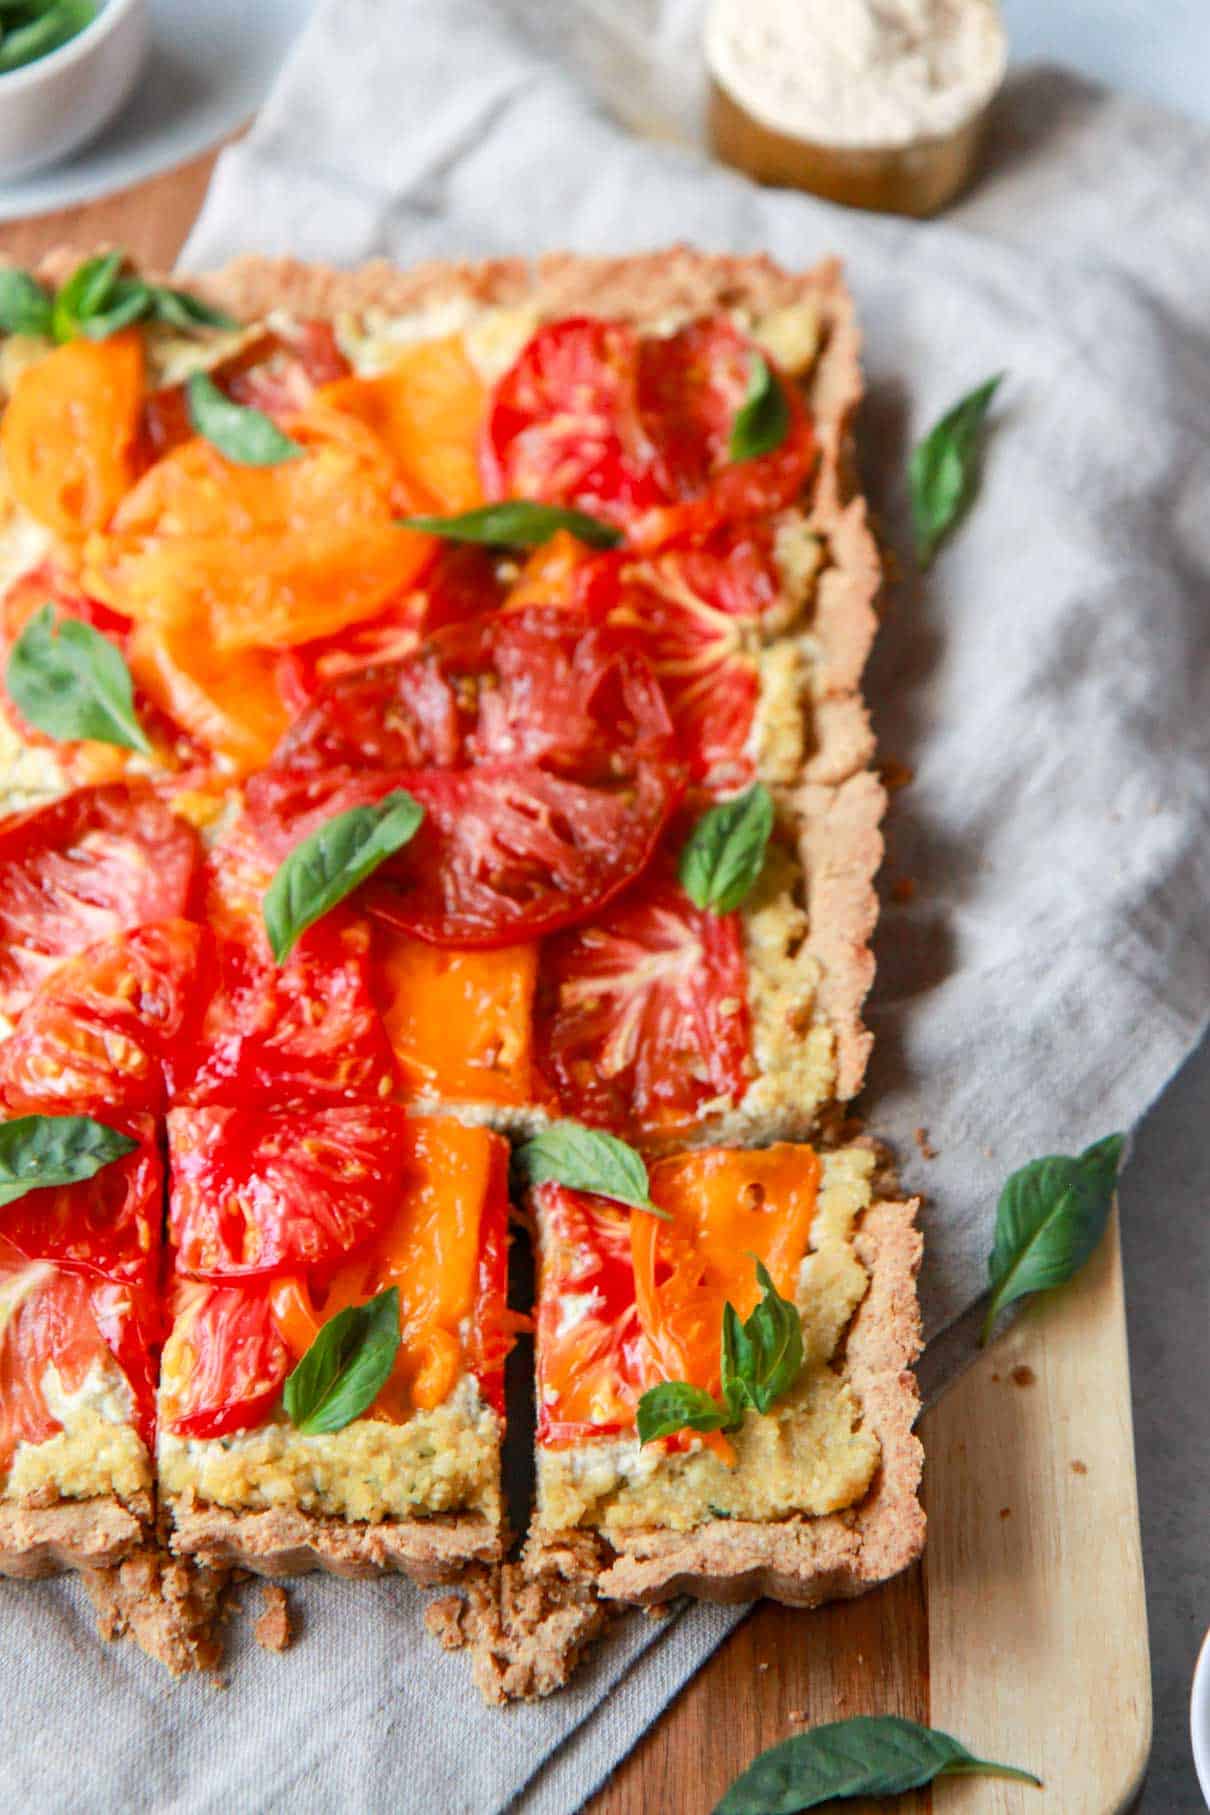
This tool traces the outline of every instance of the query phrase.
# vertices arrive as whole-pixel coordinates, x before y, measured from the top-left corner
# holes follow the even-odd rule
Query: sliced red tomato
[[[279,682],[290,706],[300,713],[327,682],[371,668],[401,661],[416,654],[427,634],[495,610],[505,595],[505,583],[499,572],[500,563],[492,551],[470,545],[444,544],[415,586],[404,591],[382,614],[327,638],[285,652]]]
[[[0,634],[7,652],[30,618],[47,603],[53,604],[58,614],[79,620],[100,631],[119,647],[124,649],[132,627],[131,621],[83,592],[71,576],[52,560],[46,560],[16,578],[5,591],[0,609]]]
[[[395,1104],[275,1111],[215,1107],[175,1108],[167,1116],[171,1170],[169,1227],[181,1273],[221,1279],[330,1267],[373,1238],[400,1200],[406,1143],[404,1111]]]
[[[623,324],[575,318],[542,328],[496,386],[482,444],[481,465],[489,498],[517,496],[576,506],[623,527],[632,541],[647,547],[706,534],[719,524],[778,510],[799,493],[816,455],[812,428],[797,391],[780,379],[790,420],[781,445],[748,461],[730,460],[731,429],[748,393],[757,350],[726,317],[696,321],[668,336],[643,335]]]
[[[5,1244],[0,1246],[0,1301],[8,1310],[0,1336],[0,1473],[7,1471],[19,1442],[42,1443],[62,1429],[46,1402],[44,1383],[47,1368],[53,1364],[66,1393],[78,1391],[92,1366],[117,1360],[131,1390],[135,1425],[149,1449],[154,1441],[154,1366],[149,1329],[141,1322],[135,1300],[127,1286],[60,1269],[47,1262],[26,1262]]]
[[[767,533],[727,531],[696,547],[666,549],[647,560],[612,564],[614,599],[609,623],[627,627],[639,642],[661,684],[692,778],[719,786],[738,785],[751,777],[752,759],[748,746],[759,693],[759,672],[752,631],[779,599],[779,582]],[[598,593],[610,584],[603,573],[596,583]]]
[[[289,1352],[273,1321],[266,1284],[214,1285],[183,1281],[177,1287],[173,1328],[163,1355],[161,1415],[168,1429],[182,1438],[211,1439],[259,1426],[275,1406],[291,1364]]]
[[[27,1262],[50,1261],[65,1269],[126,1284],[142,1292],[152,1292],[158,1284],[163,1198],[163,1172],[154,1124],[150,1117],[111,1115],[98,1118],[139,1140],[139,1147],[103,1168],[91,1178],[71,1185],[38,1189],[0,1208],[0,1253],[10,1247]]]
[[[532,763],[583,782],[609,784],[629,775],[638,755],[667,759],[672,750],[672,727],[659,685],[629,632],[583,625],[575,614],[555,607],[537,607],[450,626],[429,638],[422,651],[408,661],[346,677],[324,689],[284,739],[274,760],[277,766],[296,769],[454,767],[491,763]]]
[[[214,384],[232,401],[261,410],[276,418],[295,414],[308,408],[318,387],[348,376],[351,368],[339,348],[331,324],[326,321],[298,321],[279,331],[263,331],[209,371]],[[147,397],[143,414],[144,438],[153,459],[194,436],[183,385],[163,387]]]
[[[668,764],[639,759],[632,776],[619,788],[588,787],[524,764],[493,764],[461,771],[408,770],[372,775],[333,772],[316,776],[285,770],[252,777],[247,790],[248,807],[268,850],[280,857],[322,822],[349,807],[375,801],[396,787],[406,789],[425,808],[425,819],[409,844],[380,868],[361,894],[366,909],[391,925],[436,945],[488,947],[519,943],[592,916],[644,869],[682,789],[682,772]]]
[[[272,872],[250,853],[243,828],[237,827],[214,846],[208,860],[207,916],[214,933],[214,959],[199,973],[196,1020],[176,1048],[170,1073],[175,1102],[265,1108],[379,1101],[395,1089],[395,1065],[391,1047],[373,998],[370,965],[370,931],[366,922],[339,906],[303,934],[282,967],[274,961],[264,929],[262,899]]]
[[[149,923],[189,915],[201,849],[194,829],[169,811],[146,786],[116,784],[78,790],[45,806],[0,821],[0,1012],[12,1018],[28,1003],[38,985],[59,962],[116,933]]]
[[[505,1415],[505,1375],[507,1359],[515,1344],[518,1329],[530,1325],[508,1309],[509,1200],[507,1148],[501,1145],[481,1211],[471,1326],[467,1340],[467,1359],[484,1399],[502,1419]]]
[[[628,324],[573,317],[540,329],[496,386],[485,425],[480,457],[485,490],[489,498],[522,497],[575,506],[623,527],[667,500],[656,469],[656,454],[638,410],[639,336]]]
[[[536,1361],[539,1442],[551,1446],[580,1442],[588,1437],[615,1434],[633,1426],[634,1408],[651,1375],[635,1301],[629,1210],[613,1202],[546,1183],[536,1191],[539,1213],[539,1283]]]
[[[93,1114],[109,1111],[159,1111],[165,1100],[165,1066],[179,1047],[195,1002],[194,990],[205,933],[197,924],[177,919],[119,934],[62,963],[47,977],[23,1012],[16,1032],[0,1048],[0,1093],[11,1112],[25,1114],[63,1110]]]
[[[535,1023],[537,1061],[556,1091],[565,1114],[633,1138],[674,1130],[698,1119],[709,1107],[731,1107],[742,1097],[750,1076],[747,978],[738,917],[698,910],[675,882],[657,882],[628,896],[609,913],[554,939],[543,953]]]

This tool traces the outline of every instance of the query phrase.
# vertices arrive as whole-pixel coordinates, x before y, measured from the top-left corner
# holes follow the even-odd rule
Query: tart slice
[[[31,1190],[0,1207],[0,1573],[23,1576],[112,1564],[136,1548],[145,1537],[152,1515],[155,1384],[159,1338],[162,1169],[151,1118],[110,1118],[120,1151],[90,1177]],[[17,1120],[27,1138],[36,1124],[44,1167],[62,1150],[55,1137],[80,1122],[55,1115]]]
[[[874,1153],[860,1145],[820,1154],[805,1145],[782,1144],[755,1151],[715,1148],[660,1160],[649,1172],[653,1213],[544,1182],[533,1193],[541,1272],[537,1326],[537,1532],[542,1543],[594,1538],[590,1566],[602,1596],[651,1603],[681,1592],[735,1602],[762,1594],[800,1605],[857,1592],[906,1566],[922,1548],[924,1520],[916,1497],[921,1451],[910,1430],[919,1404],[910,1368],[920,1343],[914,1278],[920,1255],[912,1203],[876,1201],[873,1194]]]
[[[162,1500],[172,1517],[174,1551],[209,1564],[236,1563],[268,1575],[322,1568],[353,1575],[397,1568],[425,1581],[445,1579],[468,1561],[497,1558],[505,1541],[500,1481],[504,1361],[511,1343],[507,1290],[507,1148],[501,1136],[443,1119],[414,1119],[390,1104],[283,1111],[177,1107],[168,1117],[174,1318],[160,1373],[158,1472]],[[299,1373],[323,1372],[322,1351],[337,1371],[371,1367],[370,1386],[329,1398],[298,1388]]]

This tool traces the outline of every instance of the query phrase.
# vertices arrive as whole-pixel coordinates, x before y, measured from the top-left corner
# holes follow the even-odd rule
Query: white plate
[[[104,132],[66,161],[0,186],[0,220],[39,214],[79,203],[132,185],[190,159],[225,136],[256,111],[280,69],[288,51],[311,12],[315,0],[152,0],[152,50],[133,98]]]
[[[1208,1632],[1200,1651],[1193,1679],[1190,1716],[1191,1738],[1196,1770],[1204,1801],[1210,1810],[1210,1632]]]

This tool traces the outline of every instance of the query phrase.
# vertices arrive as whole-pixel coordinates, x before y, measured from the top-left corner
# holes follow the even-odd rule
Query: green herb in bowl
[[[75,37],[96,19],[98,10],[97,0],[0,0],[0,75],[25,66],[55,51]]]

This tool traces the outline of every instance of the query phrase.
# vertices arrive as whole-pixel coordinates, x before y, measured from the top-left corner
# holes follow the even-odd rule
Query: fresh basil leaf
[[[636,1409],[636,1424],[641,1445],[687,1428],[703,1432],[721,1429],[728,1423],[730,1412],[726,1406],[720,1406],[706,1390],[683,1382],[663,1382],[643,1392]]]
[[[613,548],[623,541],[622,533],[612,525],[579,510],[516,499],[483,506],[455,516],[414,516],[398,519],[400,526],[447,539],[493,546],[530,548],[542,544],[564,529],[588,546],[600,549]]]
[[[35,1189],[68,1185],[89,1179],[106,1166],[137,1149],[138,1141],[85,1115],[31,1115],[0,1123],[0,1205],[10,1204]]]
[[[0,75],[15,70],[49,54],[71,40],[96,18],[95,0],[55,0],[28,22],[5,31],[0,42]]]
[[[765,358],[757,352],[753,359],[746,396],[733,421],[729,441],[729,458],[734,463],[750,460],[776,449],[784,441],[790,425],[790,411],[781,381]]]
[[[734,911],[745,899],[761,875],[775,816],[774,805],[769,789],[757,781],[742,794],[711,808],[699,819],[682,850],[678,871],[682,887],[696,906],[722,914]]]
[[[714,1810],[714,1815],[794,1815],[834,1800],[895,1795],[932,1783],[938,1776],[991,1775],[1041,1786],[1041,1780],[1029,1772],[976,1758],[956,1738],[897,1716],[857,1716],[800,1733],[767,1749],[736,1779]]]
[[[608,1133],[587,1127],[573,1120],[558,1121],[523,1144],[516,1154],[516,1167],[523,1181],[531,1187],[550,1180],[572,1189],[592,1193],[646,1211],[668,1221],[673,1219],[650,1200],[648,1172],[641,1156],[626,1143]]]
[[[283,965],[301,934],[346,897],[386,860],[410,841],[422,822],[424,810],[406,790],[396,789],[374,804],[353,807],[326,821],[292,850],[275,873],[265,893],[263,903],[264,924],[276,962]]]
[[[297,457],[303,452],[300,444],[289,437],[263,412],[253,407],[240,405],[227,398],[207,374],[199,372],[187,379],[186,392],[190,421],[196,432],[210,442],[227,459],[236,464],[258,467],[274,465]]]
[[[804,1355],[801,1319],[795,1304],[779,1295],[763,1262],[756,1260],[756,1274],[764,1295],[744,1323],[729,1301],[724,1308],[721,1377],[724,1396],[738,1419],[745,1404],[764,1415],[793,1386],[802,1370]]]
[[[150,314],[156,320],[188,333],[197,327],[227,330],[237,329],[242,325],[237,319],[190,292],[163,286],[149,286]]]
[[[106,296],[104,309],[91,314],[79,322],[79,332],[91,340],[103,340],[133,324],[148,315],[152,306],[152,289],[140,279],[119,277]]]
[[[909,487],[918,561],[927,568],[941,540],[955,527],[974,496],[978,474],[978,455],[983,425],[992,400],[1005,374],[999,373],[965,396],[938,422],[912,452],[909,465]]]
[[[301,1434],[314,1435],[340,1431],[370,1407],[392,1371],[401,1338],[399,1290],[393,1285],[361,1305],[347,1307],[326,1322],[284,1384],[282,1404],[291,1423]]]
[[[52,333],[56,342],[63,343],[76,337],[90,317],[101,314],[110,300],[122,267],[124,255],[119,249],[106,254],[95,255],[84,261],[57,291],[52,306]]]
[[[988,1266],[992,1293],[980,1343],[986,1345],[999,1312],[1019,1297],[1066,1283],[1082,1267],[1097,1246],[1108,1219],[1126,1136],[1114,1133],[1091,1146],[1078,1156],[1048,1156],[1025,1165],[1008,1178],[999,1198],[994,1243]]]
[[[52,301],[50,293],[29,272],[10,266],[0,268],[0,333],[47,337],[51,333]]]
[[[135,714],[131,676],[121,652],[96,628],[66,616],[55,623],[54,607],[47,603],[28,621],[10,652],[4,682],[14,704],[29,723],[59,740],[89,739],[151,754],[151,746]]]

